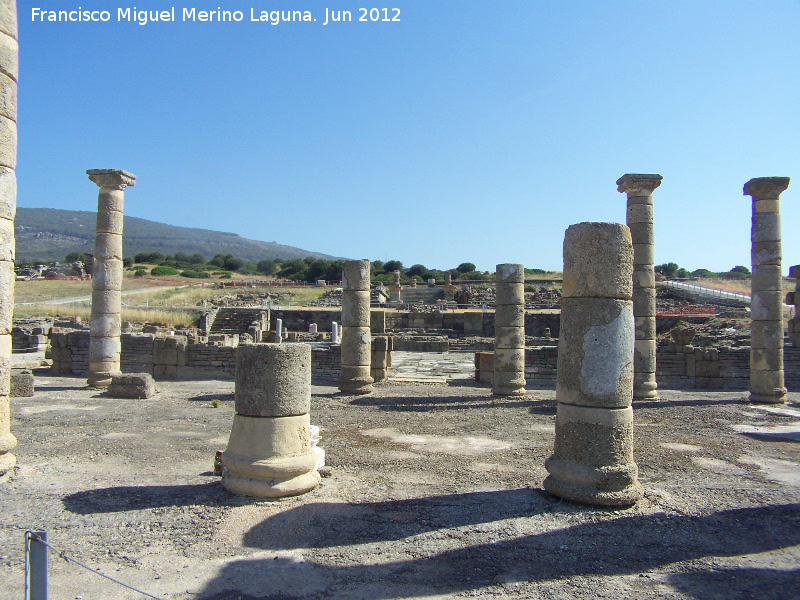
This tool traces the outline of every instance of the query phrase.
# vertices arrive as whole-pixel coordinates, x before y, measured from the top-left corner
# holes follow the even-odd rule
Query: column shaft
[[[744,185],[744,194],[752,197],[752,223],[751,234],[752,252],[751,313],[750,400],[754,402],[771,403],[784,403],[787,391],[784,384],[783,343],[783,301],[781,263],[781,234],[779,196],[789,185],[789,177],[764,177],[751,180]]]
[[[14,253],[15,249],[14,222],[16,207],[16,178],[15,174],[17,141],[16,120],[17,109],[16,105],[17,97],[18,59],[16,7],[15,0],[0,0],[0,475],[16,466],[16,457],[10,452],[18,443],[11,431],[10,422],[10,366],[12,347],[11,335],[14,301]]]
[[[113,376],[120,373],[121,338],[121,292],[123,275],[122,252],[122,243],[124,188],[134,185],[135,177],[126,171],[111,169],[87,170],[90,179],[99,186],[92,287],[88,384],[95,387],[108,387]]]
[[[632,296],[633,251],[629,229],[624,225],[612,223],[581,223],[569,227],[565,235],[563,289],[558,357],[556,397],[558,401],[553,455],[544,463],[549,474],[544,483],[545,489],[553,495],[588,504],[623,506],[635,503],[643,496],[633,455],[633,419],[632,402],[635,329]]]
[[[342,302],[341,371],[339,379],[339,389],[343,392],[355,394],[366,394],[373,391],[373,379],[371,375],[371,340],[370,317],[370,262],[366,260],[345,261],[342,280],[343,295]]]
[[[495,323],[494,368],[492,379],[492,393],[501,396],[523,396],[525,392],[524,364],[525,359],[524,306],[524,267],[520,264],[497,264],[496,269],[496,302]],[[522,319],[512,317],[522,312]]]
[[[660,185],[662,177],[656,174],[626,174],[617,181],[618,191],[627,193],[626,221],[630,230],[633,247],[633,285],[632,296],[635,321],[634,372],[633,399],[651,399],[657,397],[656,368],[656,325],[654,259],[654,219],[652,194],[654,189]]]

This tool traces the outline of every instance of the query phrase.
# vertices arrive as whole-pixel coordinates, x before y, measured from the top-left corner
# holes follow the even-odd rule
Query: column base
[[[316,470],[288,479],[257,479],[234,474],[227,470],[223,474],[222,483],[223,487],[232,493],[242,495],[273,498],[299,495],[315,489],[319,484],[321,479],[319,474]]]
[[[750,392],[748,400],[753,403],[770,404],[784,404],[786,401],[786,395],[787,391],[786,388],[776,388],[773,393],[770,394],[761,392]]]
[[[11,471],[17,464],[15,455],[8,452],[4,454],[0,454],[0,475],[2,475],[9,471]]]
[[[572,461],[559,460],[552,457],[547,460],[545,465],[550,474],[544,481],[544,488],[549,494],[568,500],[584,504],[606,506],[631,506],[643,497],[643,489],[637,478],[639,470],[635,464],[618,465],[598,467],[586,465]]]
[[[111,373],[106,372],[106,373],[88,373],[87,383],[89,387],[98,388],[107,388],[111,384],[113,377],[121,374],[121,372]]]

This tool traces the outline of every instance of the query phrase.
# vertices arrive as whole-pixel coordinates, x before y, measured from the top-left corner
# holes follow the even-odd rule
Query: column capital
[[[629,194],[637,192],[646,192],[648,196],[660,185],[663,178],[660,174],[626,174],[619,178],[616,182],[618,186],[618,192],[625,192]]]
[[[789,277],[792,278],[796,279],[800,279],[800,265],[793,265],[795,266],[790,266],[789,271]]]
[[[90,180],[102,188],[122,190],[126,187],[134,186],[136,177],[132,174],[124,170],[118,169],[89,169],[86,172]]]
[[[787,189],[790,182],[790,177],[761,177],[752,179],[745,184],[743,190],[744,195],[752,196],[754,200],[759,199],[777,199],[782,192]]]

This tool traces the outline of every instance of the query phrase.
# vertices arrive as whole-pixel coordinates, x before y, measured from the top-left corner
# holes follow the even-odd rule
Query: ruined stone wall
[[[341,369],[341,345],[335,344],[328,347],[312,348],[311,355],[311,380],[313,385],[337,385]]]
[[[556,385],[557,359],[558,350],[557,346],[541,346],[537,347],[529,347],[525,349],[525,377],[528,387],[550,387]]]
[[[125,373],[145,373],[153,375],[154,371],[153,352],[154,336],[151,334],[129,334],[121,334],[121,371]]]

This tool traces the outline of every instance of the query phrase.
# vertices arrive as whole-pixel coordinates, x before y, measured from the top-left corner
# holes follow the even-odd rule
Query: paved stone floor
[[[392,351],[392,369],[389,374],[389,378],[398,381],[413,381],[437,383],[444,383],[448,380],[459,379],[472,379],[474,375],[474,352],[448,352],[444,353],[434,352],[416,352]]]

